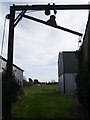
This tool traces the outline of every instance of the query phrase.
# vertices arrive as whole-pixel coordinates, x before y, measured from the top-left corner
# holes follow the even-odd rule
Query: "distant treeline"
[[[39,85],[37,86],[44,85],[51,85],[58,84],[58,82],[41,82],[37,80],[39,79],[34,79],[34,81],[30,78],[29,77],[29,81],[23,80],[23,84],[24,88],[25,86],[29,87],[27,86]]]

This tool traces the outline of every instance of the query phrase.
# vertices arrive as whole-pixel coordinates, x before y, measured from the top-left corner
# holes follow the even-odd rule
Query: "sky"
[[[58,81],[58,56],[59,52],[66,51],[75,51],[79,49],[78,44],[79,36],[57,29],[36,22],[25,18],[22,18],[22,19],[17,25],[14,30],[14,54],[13,61],[16,65],[24,70],[24,75],[27,79],[28,81],[28,78],[37,79],[42,82],[48,82],[52,80]],[[78,32],[82,32],[84,37],[84,34],[87,22],[88,16],[88,10],[70,10],[66,11],[64,10],[60,10],[62,11],[57,11],[56,17],[56,21],[57,25],[73,30]],[[46,4],[50,3],[51,4],[55,3],[56,4],[88,4],[89,0],[68,0],[68,3],[67,0],[2,0],[0,6],[0,48],[1,50],[2,39],[4,27],[5,15],[9,14],[9,10],[11,5],[13,4],[18,5],[23,5]],[[45,15],[45,11],[27,11],[26,15],[32,16],[42,20],[46,21],[51,17],[49,16],[54,14],[52,10],[51,12],[52,13],[48,16]],[[8,38],[9,28],[9,20],[6,20],[5,33],[2,56],[6,58],[7,59]],[[16,16],[20,13],[16,11],[15,16]],[[81,39],[83,42],[83,37],[82,37]]]

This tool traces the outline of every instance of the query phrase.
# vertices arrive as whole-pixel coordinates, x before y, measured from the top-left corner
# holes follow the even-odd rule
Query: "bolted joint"
[[[10,14],[7,14],[6,17],[8,19],[10,19]]]
[[[55,7],[55,3],[53,3],[54,12],[55,16],[57,12]]]
[[[50,15],[50,3],[48,3],[48,5],[46,9],[45,10],[45,15]]]

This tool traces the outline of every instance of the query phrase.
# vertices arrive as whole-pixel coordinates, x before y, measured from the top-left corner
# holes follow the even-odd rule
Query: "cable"
[[[1,66],[2,68],[1,64],[2,66],[1,62],[2,64],[2,59],[3,47],[4,43],[5,31],[6,22],[6,18],[5,16],[4,24],[3,33],[1,46],[1,51],[0,55],[1,53],[0,58],[1,58],[0,61],[0,69],[2,69]]]
[[[2,40],[1,51],[1,55],[2,57],[3,47],[4,42],[5,30],[6,20],[6,16],[5,18],[4,23],[3,35]]]

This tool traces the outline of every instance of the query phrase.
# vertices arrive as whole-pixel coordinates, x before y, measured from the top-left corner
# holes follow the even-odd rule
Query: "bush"
[[[79,61],[78,68],[78,73],[77,74],[75,82],[76,80],[76,84],[77,90],[76,90],[79,101],[83,106],[87,107],[88,105],[88,95],[89,97],[88,90],[88,68],[87,63],[84,63],[83,60],[83,54],[82,50],[79,50],[77,54],[78,60]]]
[[[10,101],[12,102],[16,102],[18,100],[18,96],[25,94],[24,93],[21,85],[19,80],[15,77],[14,72],[11,79],[12,80],[8,80],[7,78],[6,71],[3,71],[2,76],[2,94],[3,92],[2,96],[3,102],[8,99],[12,100]]]
[[[17,101],[17,100],[21,99],[24,94],[22,87],[19,81],[15,76],[13,72],[13,74],[11,79],[9,80],[8,81],[6,71],[3,71],[2,74],[2,108],[3,118],[4,118],[8,115],[8,111],[10,114],[11,108],[12,107],[10,107],[12,103]]]

